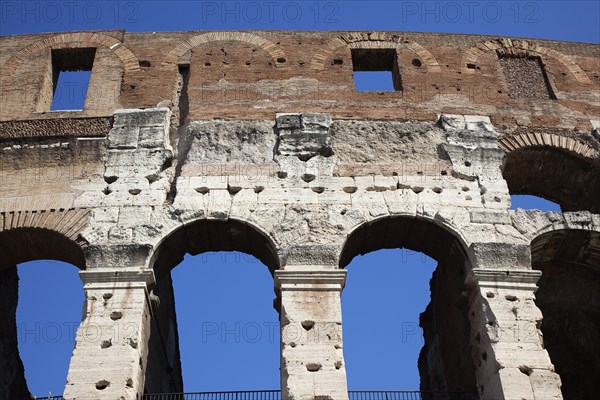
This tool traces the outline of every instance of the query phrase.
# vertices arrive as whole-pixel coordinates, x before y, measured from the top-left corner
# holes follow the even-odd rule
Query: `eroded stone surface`
[[[557,291],[586,293],[582,279],[559,280],[574,287],[556,288],[559,276],[571,276],[568,265],[578,265],[595,278],[600,265],[600,233],[597,49],[594,45],[502,40],[420,34],[356,33],[315,33],[237,32],[173,33],[156,42],[141,33],[108,32],[0,38],[0,61],[11,73],[2,76],[0,231],[0,273],[20,262],[52,256],[80,266],[87,296],[84,320],[80,327],[65,394],[67,399],[134,399],[146,390],[162,392],[182,391],[177,331],[169,273],[187,254],[235,250],[254,254],[275,276],[282,332],[281,387],[286,399],[347,399],[340,299],[346,266],[354,256],[383,248],[405,247],[427,253],[441,263],[431,280],[432,301],[421,317],[425,340],[419,363],[422,390],[477,391],[481,399],[561,399],[599,391],[566,371],[596,358],[593,310],[573,314]],[[119,89],[104,97],[93,95],[81,113],[43,112],[52,91],[40,74],[32,74],[25,91],[17,84],[51,54],[42,37],[58,48],[75,42],[98,47],[91,85]],[[355,93],[348,48],[394,47],[402,69],[403,93]],[[540,84],[532,94],[515,84],[513,75],[530,69],[508,66],[508,78],[497,67],[499,53],[544,58],[555,100],[539,99]],[[565,212],[510,211],[510,193],[540,194],[559,202]],[[1,330],[6,359],[18,375],[2,371],[3,391],[25,390],[11,329]],[[573,332],[582,327],[584,344],[572,352],[557,338],[557,332]],[[4,307],[9,327],[16,296],[15,287],[7,277]],[[90,323],[103,328],[102,338],[86,341]],[[168,342],[167,357],[159,356],[158,326]],[[128,335],[115,336],[113,327],[136,326]],[[318,50],[311,61],[305,47]],[[595,353],[586,358],[583,348]]]

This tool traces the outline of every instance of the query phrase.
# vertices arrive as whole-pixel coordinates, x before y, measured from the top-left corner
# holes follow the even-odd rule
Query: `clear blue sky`
[[[97,1],[17,2],[4,0],[0,5],[0,34],[4,35],[72,30],[124,28],[129,31],[156,31],[234,29],[392,30],[490,34],[600,43],[600,1],[479,1],[474,2],[394,1],[256,1],[244,2],[222,1]],[[187,258],[173,271],[186,391],[194,391],[279,388],[279,340],[277,326],[278,316],[272,307],[273,281],[266,267],[250,256],[238,253],[210,253]],[[416,361],[423,339],[417,329],[419,315],[429,301],[429,281],[436,262],[419,253],[399,249],[381,251],[358,257],[348,267],[348,282],[343,294],[344,348],[350,389],[417,389],[419,385]],[[19,265],[20,295],[18,312],[19,344],[30,389],[35,395],[62,394],[73,343],[73,334],[81,316],[83,295],[76,268],[56,261],[38,261]],[[536,199],[515,196],[512,206],[557,210],[556,206]]]

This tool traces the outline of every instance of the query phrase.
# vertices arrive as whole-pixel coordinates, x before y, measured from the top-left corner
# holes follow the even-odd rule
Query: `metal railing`
[[[187,393],[165,394],[147,394],[143,395],[142,400],[281,400],[281,390],[263,390],[261,391],[244,391],[222,392],[207,392]]]
[[[453,392],[431,392],[409,391],[348,391],[349,399],[352,400],[478,400],[477,393]],[[172,394],[147,394],[142,397],[142,400],[281,400],[281,391],[277,390],[268,390],[266,391],[253,391],[219,392],[186,393]]]
[[[52,396],[50,397],[33,397],[34,400],[64,400],[63,396]]]
[[[410,391],[348,391],[349,399],[352,400],[478,400],[478,396],[477,393],[462,392],[432,392]]]
[[[478,393],[470,392],[431,392],[409,391],[349,391],[349,400],[478,400]],[[148,394],[143,395],[142,400],[281,400],[281,390],[263,390],[261,391],[248,391],[214,392]],[[37,400],[63,400],[62,396],[35,398]]]

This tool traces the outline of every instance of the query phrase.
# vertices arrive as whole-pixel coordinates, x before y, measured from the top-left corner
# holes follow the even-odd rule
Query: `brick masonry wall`
[[[392,32],[302,32],[280,31],[224,32],[129,33],[121,30],[78,33],[7,36],[0,38],[0,64],[3,70],[1,120],[61,118],[60,114],[41,112],[36,107],[49,93],[43,91],[50,49],[69,47],[96,47],[97,50],[86,109],[72,116],[110,116],[115,108],[153,107],[160,103],[177,101],[177,65],[190,64],[189,115],[191,119],[270,119],[274,112],[328,112],[336,119],[371,119],[432,120],[439,112],[489,115],[494,123],[518,125],[554,126],[589,130],[589,119],[600,114],[598,45],[540,40],[512,39],[485,36]],[[373,49],[396,48],[397,63],[402,81],[403,91],[379,93],[356,92],[354,88],[351,49]],[[540,57],[556,99],[531,98],[511,92],[511,86],[502,70],[498,54]]]

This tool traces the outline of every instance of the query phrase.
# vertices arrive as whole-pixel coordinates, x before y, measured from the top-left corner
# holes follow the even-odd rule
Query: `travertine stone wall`
[[[235,249],[255,255],[273,272],[282,329],[281,386],[285,399],[347,399],[340,299],[347,265],[354,256],[383,248],[405,247],[426,253],[440,262],[431,283],[432,301],[421,317],[425,343],[419,363],[422,390],[476,391],[481,399],[548,400],[597,392],[592,379],[576,379],[566,371],[584,360],[552,334],[584,325],[591,353],[595,327],[591,310],[570,320],[576,302],[563,302],[556,289],[572,300],[572,291],[586,292],[586,284],[570,268],[599,269],[600,196],[599,79],[597,45],[474,36],[383,32],[214,32],[134,33],[107,31],[0,37],[2,76],[0,123],[0,273],[7,277],[19,262],[47,258],[63,259],[80,267],[86,293],[86,311],[78,333],[65,392],[66,399],[134,399],[143,393],[183,390],[170,271],[188,254]],[[93,84],[83,112],[42,112],[49,95],[43,79],[52,48],[97,48],[92,75]],[[351,49],[393,51],[403,90],[384,94],[354,91]],[[510,211],[511,194],[536,194],[560,203],[564,212]],[[17,297],[11,280],[3,277],[11,289],[2,294],[8,320],[1,332],[9,363],[20,365],[9,318]],[[532,74],[532,68],[546,68],[532,79],[545,84],[550,97],[515,90],[514,76]],[[5,390],[26,390],[21,374],[11,374],[0,371]],[[573,274],[557,289],[555,279]]]

